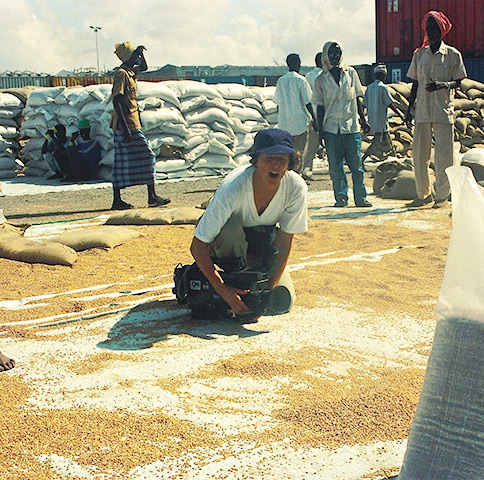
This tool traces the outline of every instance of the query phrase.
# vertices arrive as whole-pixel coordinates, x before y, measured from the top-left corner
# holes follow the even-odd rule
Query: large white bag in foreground
[[[403,465],[397,480],[484,480],[484,189],[477,184],[470,169],[462,166],[454,166],[446,169],[450,181],[452,194],[453,225],[443,282],[436,309],[438,319],[434,341],[427,368],[423,388],[409,437]]]

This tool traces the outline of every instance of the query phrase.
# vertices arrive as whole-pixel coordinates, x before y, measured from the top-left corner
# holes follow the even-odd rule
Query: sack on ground
[[[65,232],[52,238],[51,240],[60,243],[69,247],[76,251],[80,251],[92,248],[112,248],[132,240],[141,236],[141,233],[124,227],[105,226],[89,229],[79,230],[75,231]]]
[[[478,186],[469,168],[460,166],[453,166],[445,169],[451,183],[453,224],[443,281],[436,308],[438,322],[433,345],[428,364],[421,396],[411,429],[399,480],[413,480],[417,479],[436,480],[446,479],[459,480],[484,479],[484,405],[482,393],[484,389],[484,259],[484,189]]]

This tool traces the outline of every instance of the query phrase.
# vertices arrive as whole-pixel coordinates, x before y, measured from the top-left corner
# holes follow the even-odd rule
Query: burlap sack
[[[168,225],[191,224],[195,225],[204,211],[202,209],[190,207],[182,207],[180,208],[167,210],[149,209],[140,209],[122,212],[112,215],[106,222],[107,225]]]
[[[473,100],[477,98],[484,98],[484,90],[480,90],[476,88],[470,88],[466,93],[466,94],[468,98]]]
[[[60,243],[69,247],[76,251],[80,251],[92,248],[112,248],[139,237],[141,233],[124,227],[108,226],[102,226],[90,229],[67,232],[65,232],[52,238],[51,240]]]
[[[380,197],[387,199],[411,200],[417,197],[414,171],[401,170],[396,177],[391,178],[386,181],[380,191]],[[434,183],[434,177],[433,172],[430,172],[430,181],[432,186]]]
[[[411,83],[400,82],[398,83],[389,84],[394,90],[407,99],[410,97],[410,96],[412,85]]]
[[[0,236],[0,257],[30,263],[43,263],[51,265],[61,265],[72,266],[75,262],[77,258],[76,252],[72,249],[62,244],[53,242],[43,243],[28,240],[13,232],[12,234]]]
[[[484,148],[474,148],[467,151],[462,157],[461,161],[461,165],[469,167],[472,171],[477,182],[484,181]]]
[[[466,111],[475,109],[479,107],[479,103],[478,100],[460,99],[455,99],[454,102],[454,108],[456,111],[459,110]]]
[[[373,192],[377,195],[379,195],[381,189],[387,180],[396,177],[400,171],[410,168],[405,162],[394,159],[385,161],[379,164],[372,174],[374,179],[373,182]]]
[[[467,117],[462,117],[462,116],[455,119],[455,127],[458,132],[462,134],[466,134],[467,128],[471,123],[471,118]]]
[[[466,78],[462,80],[460,87],[461,90],[466,93],[471,89],[477,89],[483,91],[484,91],[484,84],[472,79],[471,79]]]

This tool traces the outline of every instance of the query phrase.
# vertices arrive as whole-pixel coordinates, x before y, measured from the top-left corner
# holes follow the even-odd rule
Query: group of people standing
[[[279,107],[279,128],[286,130],[292,135],[294,146],[304,156],[300,171],[304,179],[308,181],[312,178],[312,163],[317,149],[323,144],[326,148],[336,207],[345,207],[348,203],[348,185],[344,165],[348,166],[351,172],[355,206],[370,207],[364,182],[364,159],[369,155],[387,156],[394,151],[389,133],[388,112],[389,107],[412,128],[412,121],[415,117],[415,128],[413,148],[417,197],[408,207],[419,207],[434,201],[434,207],[439,208],[447,203],[450,191],[445,169],[453,163],[453,125],[454,121],[453,100],[453,90],[459,87],[466,74],[460,51],[445,44],[442,39],[453,27],[443,12],[429,11],[424,18],[421,25],[425,33],[423,45],[415,51],[407,74],[413,81],[408,110],[405,116],[396,108],[385,81],[387,70],[385,65],[377,65],[374,70],[375,80],[364,93],[359,77],[355,69],[343,63],[343,46],[337,41],[328,41],[315,58],[316,67],[303,77],[299,72],[301,65],[299,54],[289,54],[286,60],[289,72],[278,80],[275,101]],[[435,140],[435,168],[436,176],[435,199],[432,193],[429,177],[429,169],[432,134]],[[365,155],[361,155],[362,133],[374,132],[374,140]],[[365,117],[364,106],[367,110],[368,122]],[[413,115],[414,102],[417,107]]]

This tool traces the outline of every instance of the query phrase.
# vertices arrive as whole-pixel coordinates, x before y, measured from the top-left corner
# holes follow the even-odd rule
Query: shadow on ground
[[[111,350],[140,350],[152,347],[155,343],[167,340],[174,335],[187,335],[207,340],[213,340],[220,336],[232,336],[236,335],[241,338],[251,337],[268,332],[252,330],[235,320],[227,319],[201,320],[192,320],[188,309],[180,308],[174,299],[164,301],[156,301],[137,306],[124,315],[111,329],[108,334],[108,338],[96,345],[101,348]]]
[[[336,213],[310,214],[310,218],[315,220],[328,219],[362,218],[374,216],[378,215],[399,214],[411,210],[407,208],[376,208],[369,210],[363,210],[357,207],[353,211],[351,208],[339,209],[340,211]],[[309,210],[319,210],[320,207],[315,208],[310,206]]]
[[[45,211],[34,213],[29,213],[11,214],[7,215],[8,220],[13,220],[26,218],[26,217],[34,219],[36,218],[51,217],[55,218],[58,217],[62,217],[62,220],[67,221],[77,221],[81,218],[70,218],[70,216],[75,215],[88,215],[88,218],[93,218],[98,214],[103,213],[107,213],[112,212],[109,207],[102,209],[83,210],[67,211]]]

